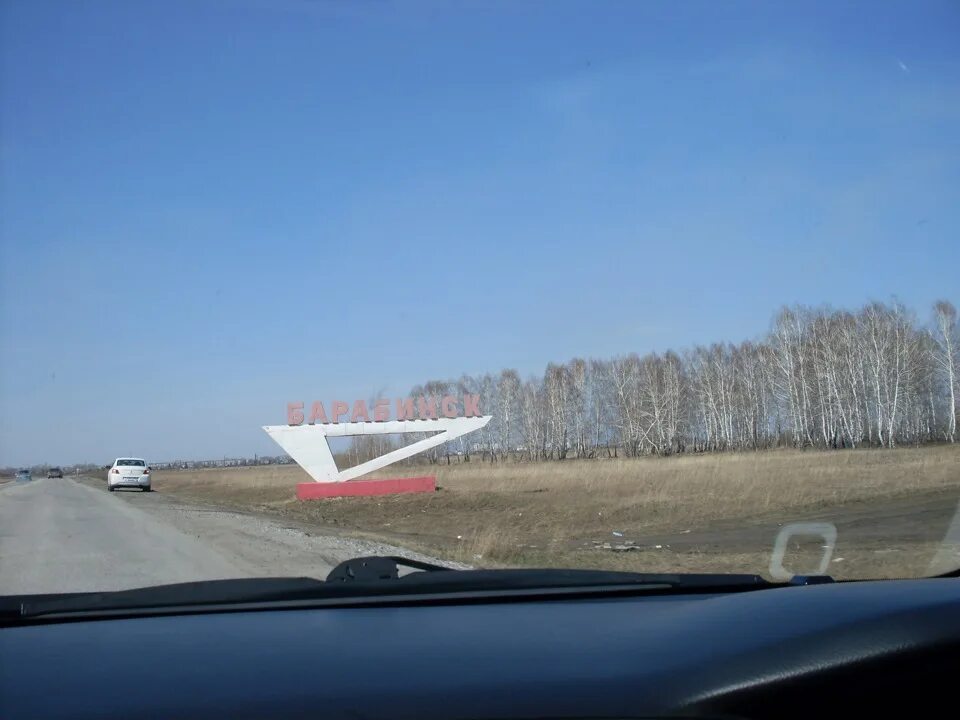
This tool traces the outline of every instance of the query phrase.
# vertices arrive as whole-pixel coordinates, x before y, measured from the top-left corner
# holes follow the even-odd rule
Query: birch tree
[[[940,300],[934,305],[935,327],[935,356],[936,364],[945,377],[945,381],[948,400],[944,436],[951,443],[955,442],[957,418],[957,321],[957,312],[954,306],[946,300]]]
[[[498,421],[498,449],[502,457],[509,457],[515,443],[514,438],[516,431],[516,420],[521,391],[521,382],[516,370],[508,369],[501,372],[497,383],[498,397],[496,406],[499,416]]]

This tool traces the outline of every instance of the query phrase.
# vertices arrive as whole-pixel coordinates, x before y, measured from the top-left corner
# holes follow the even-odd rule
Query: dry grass
[[[915,449],[814,452],[787,451],[642,459],[490,464],[477,462],[414,468],[389,468],[385,475],[436,474],[440,488],[436,494],[342,499],[301,503],[294,499],[295,484],[310,479],[296,466],[156,473],[154,484],[157,490],[237,508],[255,509],[338,530],[381,537],[460,560],[482,564],[524,564],[679,569],[760,571],[770,550],[754,539],[756,549],[712,547],[708,539],[683,551],[655,552],[642,540],[708,530],[727,531],[734,537],[748,529],[861,506],[888,506],[903,498],[943,496],[954,504],[960,487],[960,447],[939,446]],[[614,530],[648,549],[620,554],[591,549],[596,541],[615,541]],[[872,555],[860,558],[859,566],[873,568]],[[858,554],[859,548],[847,548],[845,562]],[[923,552],[928,556],[934,546],[924,540]],[[910,547],[917,552],[920,544],[914,537]]]

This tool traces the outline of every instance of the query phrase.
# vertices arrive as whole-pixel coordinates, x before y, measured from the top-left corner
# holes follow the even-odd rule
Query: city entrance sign
[[[264,430],[313,478],[314,482],[297,484],[297,496],[301,499],[344,496],[433,491],[436,486],[435,477],[398,478],[370,480],[356,480],[364,475],[448,442],[485,426],[492,417],[480,415],[478,395],[465,395],[461,401],[454,396],[410,398],[399,399],[394,403],[384,400],[375,401],[370,413],[366,402],[358,401],[351,405],[341,401],[331,402],[329,416],[321,402],[314,402],[306,418],[303,402],[287,403],[287,425],[264,426]],[[327,438],[352,436],[431,433],[426,437],[350,468],[339,470]],[[396,420],[390,419],[394,407]]]
[[[351,423],[366,422],[384,422],[394,419],[399,421],[418,419],[425,420],[429,419],[466,417],[481,417],[479,406],[480,395],[465,394],[461,402],[456,396],[448,395],[439,398],[432,396],[422,396],[418,398],[399,398],[394,401],[379,399],[372,403],[372,409],[365,400],[356,400],[353,404],[338,399],[331,402],[329,416],[322,401],[313,401],[307,420],[309,424],[338,424],[342,421]],[[305,418],[305,406],[303,402],[293,402],[287,404],[287,424],[293,426],[303,425]]]

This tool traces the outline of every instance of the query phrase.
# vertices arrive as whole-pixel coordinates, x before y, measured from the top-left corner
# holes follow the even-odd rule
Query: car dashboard
[[[405,600],[374,607],[243,609],[15,625],[0,629],[0,718],[351,718],[382,719],[718,717],[808,717],[823,713],[887,714],[952,700],[952,683],[960,666],[960,580],[946,579],[841,583],[729,593],[601,595],[492,599],[440,598],[430,602]]]

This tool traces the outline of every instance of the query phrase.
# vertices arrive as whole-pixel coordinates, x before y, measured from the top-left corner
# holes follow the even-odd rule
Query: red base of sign
[[[320,499],[336,497],[367,496],[420,492],[434,492],[436,488],[436,478],[431,476],[422,477],[364,480],[357,480],[341,482],[320,482],[298,483],[297,488],[297,498],[301,500]]]

